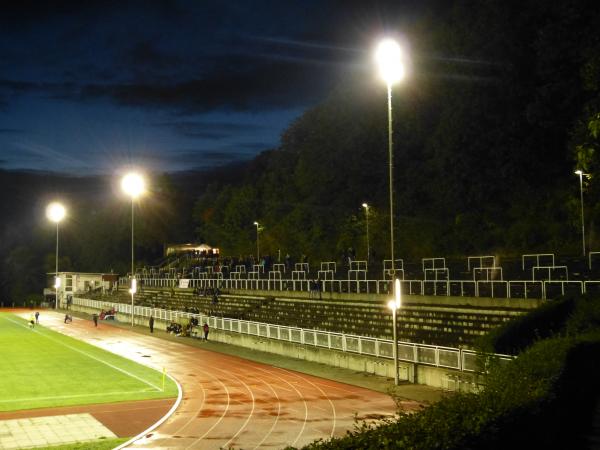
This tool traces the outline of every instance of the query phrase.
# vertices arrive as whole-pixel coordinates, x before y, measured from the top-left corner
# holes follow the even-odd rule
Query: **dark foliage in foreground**
[[[507,364],[491,363],[484,390],[478,394],[457,393],[413,415],[403,415],[398,419],[375,428],[364,425],[346,436],[325,442],[316,442],[304,448],[313,450],[320,449],[481,449],[538,448],[550,449],[581,448],[581,434],[589,427],[591,414],[598,391],[596,381],[600,373],[600,367],[596,362],[600,354],[600,330],[595,326],[600,312],[599,301],[590,297],[579,302],[581,309],[593,313],[593,318],[587,322],[577,308],[577,299],[567,299],[561,305],[536,311],[536,318],[528,322],[533,326],[539,324],[543,314],[547,314],[552,330],[558,336],[544,339],[536,338],[533,330],[529,330],[531,344],[514,360]],[[576,303],[575,307],[568,320],[560,327],[553,321],[559,308]],[[567,329],[572,331],[571,336],[561,336]],[[586,334],[574,334],[573,330],[585,330]],[[515,328],[506,327],[506,333],[513,333]],[[517,329],[521,332],[527,328],[522,325]]]

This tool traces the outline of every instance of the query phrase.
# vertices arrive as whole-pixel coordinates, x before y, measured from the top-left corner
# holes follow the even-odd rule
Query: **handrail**
[[[151,314],[156,319],[176,322],[183,318],[188,320],[193,317],[198,319],[198,323],[208,323],[211,328],[230,332],[260,336],[268,338],[327,348],[344,352],[355,353],[393,360],[393,344],[392,340],[310,329],[237,319],[213,316],[141,306],[135,306],[133,312],[135,316],[149,318]],[[398,346],[398,359],[405,362],[452,369],[467,372],[478,372],[480,368],[481,356],[478,352],[464,349],[399,341]],[[130,315],[132,306],[126,303],[119,303],[75,297],[72,304],[97,309],[113,308],[119,312]],[[501,360],[509,360],[514,357],[507,355],[496,354],[491,355]]]
[[[588,284],[600,283],[600,281],[589,280],[584,282],[572,280],[553,280],[400,280],[402,292],[408,295],[421,295],[502,298],[547,299],[548,287],[561,284],[560,294],[564,295],[566,286],[570,286],[584,294]],[[308,279],[259,278],[220,278],[220,273],[218,278],[189,278],[188,288],[213,288],[243,290],[255,290],[285,292],[289,291],[302,292],[310,292],[312,281]],[[343,279],[321,279],[319,280],[321,293],[349,293],[389,295],[392,291],[392,280]],[[171,288],[179,286],[181,279],[175,278],[139,278],[139,287]],[[129,280],[123,276],[119,281],[121,285],[128,285]]]

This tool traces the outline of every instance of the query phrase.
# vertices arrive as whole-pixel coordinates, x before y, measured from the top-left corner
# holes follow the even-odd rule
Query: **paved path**
[[[75,318],[72,324],[63,324],[61,315],[47,311],[43,315],[43,325],[160,370],[163,366],[183,387],[183,400],[176,412],[152,433],[133,444],[129,448],[192,448],[196,449],[241,448],[282,448],[288,445],[301,446],[314,440],[343,434],[354,426],[355,418],[369,420],[392,416],[397,407],[389,396],[374,391],[258,363],[140,334],[101,322],[96,329],[90,321]]]

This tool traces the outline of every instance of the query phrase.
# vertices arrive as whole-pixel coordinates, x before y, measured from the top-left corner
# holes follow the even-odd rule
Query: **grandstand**
[[[385,339],[392,338],[391,314],[385,305],[391,291],[391,261],[369,266],[366,261],[326,261],[319,263],[297,262],[275,263],[268,257],[256,262],[253,258],[223,258],[218,255],[201,255],[190,253],[165,260],[161,266],[140,268],[135,274],[140,289],[135,296],[135,305],[247,321]],[[476,255],[459,258],[428,257],[415,262],[398,259],[394,265],[394,273],[400,279],[404,300],[399,315],[399,339],[414,343],[471,348],[476,338],[502,323],[539,305],[539,300],[550,299],[569,292],[580,293],[600,288],[600,256],[593,252],[588,259],[559,257],[549,252],[502,259],[488,255]],[[130,277],[120,277],[120,290],[79,293],[79,297],[131,304],[131,295],[127,293]]]
[[[600,290],[600,252],[590,252],[587,258],[561,257],[551,253],[524,254],[519,257],[508,258],[486,255],[473,255],[462,258],[429,257],[416,261],[396,260],[394,267],[395,278],[402,279],[402,293],[416,295],[551,299],[569,293],[582,293]],[[284,291],[311,291],[311,284],[317,279],[322,292],[390,294],[391,288],[391,261],[387,260],[369,265],[364,261],[325,261],[318,264],[303,262],[275,262],[268,256],[256,262],[253,256],[245,258],[222,258],[217,255],[203,256],[186,254],[166,260],[160,267],[139,268],[134,276],[148,287],[174,287],[180,285],[181,280],[189,280],[189,287],[216,287],[239,290]],[[120,284],[129,283],[124,276]]]
[[[376,298],[350,298],[346,296],[318,300],[305,297],[294,298],[256,294],[251,295],[240,292],[222,292],[215,304],[213,293],[191,289],[171,288],[145,288],[136,294],[135,303],[140,306],[258,322],[386,339],[393,336],[391,314],[383,302]],[[417,343],[470,348],[475,338],[517,315],[524,313],[528,309],[519,304],[501,307],[491,305],[482,307],[465,305],[455,306],[439,303],[427,304],[406,303],[399,312],[399,340]],[[132,297],[123,289],[109,295],[81,293],[78,297],[122,303],[129,305]]]

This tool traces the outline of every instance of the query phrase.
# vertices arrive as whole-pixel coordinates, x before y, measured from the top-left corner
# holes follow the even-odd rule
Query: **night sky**
[[[363,2],[283,1],[233,1],[125,2],[20,2],[3,7],[0,21],[0,169],[48,171],[82,175],[114,173],[131,166],[147,170],[172,171],[203,169],[251,158],[265,149],[277,148],[282,131],[307,109],[325,98],[331,89],[358,70],[372,74],[372,50],[378,39],[394,31],[415,12],[409,2],[394,2],[393,11],[386,3]]]

